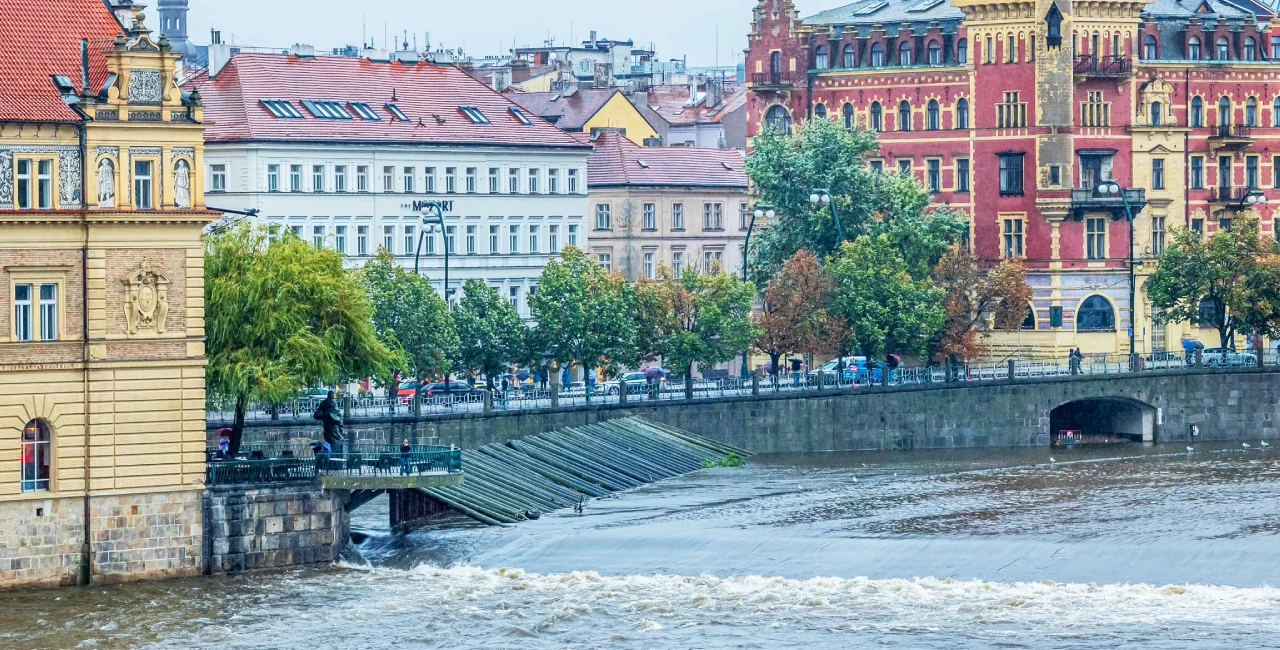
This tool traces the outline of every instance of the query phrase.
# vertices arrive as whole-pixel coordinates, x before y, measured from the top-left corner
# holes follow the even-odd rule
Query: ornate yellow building
[[[153,41],[130,0],[62,0],[56,3],[24,3],[22,16],[0,16],[3,23],[22,26],[24,47],[7,40],[0,52],[0,587],[120,581],[195,574],[201,569],[201,495],[204,473],[203,227],[215,216],[204,208],[202,113],[198,96],[184,96],[174,80],[176,57],[164,39]]]

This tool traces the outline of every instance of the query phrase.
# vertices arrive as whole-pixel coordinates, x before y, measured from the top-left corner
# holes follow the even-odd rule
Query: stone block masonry
[[[256,570],[329,563],[337,560],[349,538],[349,519],[345,509],[346,491],[322,490],[318,482],[298,482],[267,486],[218,486],[209,488],[204,495],[204,562],[206,574],[228,574]]]

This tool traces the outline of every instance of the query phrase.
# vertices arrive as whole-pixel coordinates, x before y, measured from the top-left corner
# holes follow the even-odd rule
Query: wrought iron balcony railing
[[[1210,136],[1211,139],[1241,140],[1248,139],[1252,139],[1252,126],[1245,124],[1219,124],[1214,127]]]
[[[756,87],[790,87],[793,83],[791,74],[786,72],[776,71],[765,73],[752,73],[751,78],[752,85]]]
[[[1075,74],[1104,77],[1113,77],[1128,76],[1133,72],[1130,58],[1125,56],[1111,56],[1079,55],[1075,58],[1074,69]]]

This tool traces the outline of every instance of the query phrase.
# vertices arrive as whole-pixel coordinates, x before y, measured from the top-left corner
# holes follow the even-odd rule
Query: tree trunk
[[[778,371],[781,354],[770,353],[771,367],[770,375],[776,375]]]
[[[691,400],[693,397],[693,379],[692,374],[694,366],[694,363],[688,363],[686,370],[685,394],[686,400]]]
[[[237,396],[235,406],[235,411],[233,425],[229,442],[229,455],[233,458],[238,456],[242,443],[247,404],[245,396]]]

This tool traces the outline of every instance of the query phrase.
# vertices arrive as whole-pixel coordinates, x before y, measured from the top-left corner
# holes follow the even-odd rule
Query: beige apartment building
[[[588,168],[588,246],[593,258],[609,269],[621,271],[630,280],[656,277],[660,264],[679,272],[689,268],[704,270],[718,267],[735,274],[742,273],[743,249],[749,223],[745,161],[742,151],[686,148],[640,147],[619,134],[607,132],[596,137]]]

